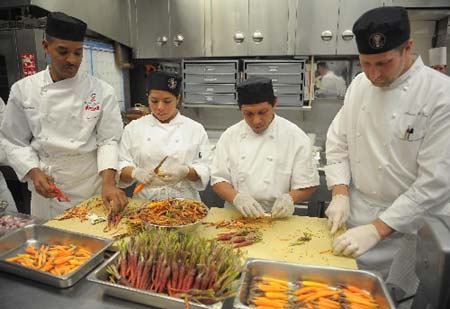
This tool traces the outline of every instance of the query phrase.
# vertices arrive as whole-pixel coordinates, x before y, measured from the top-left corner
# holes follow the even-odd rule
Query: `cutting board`
[[[250,246],[241,248],[246,256],[250,257],[304,264],[339,267],[357,269],[356,261],[352,258],[336,256],[332,254],[331,249],[332,238],[327,226],[327,220],[323,218],[308,217],[300,216],[292,216],[288,218],[275,220],[270,225],[266,225],[261,229],[263,233],[262,241],[256,243]],[[229,220],[241,216],[235,209],[227,208],[211,208],[208,216],[206,222],[218,222],[222,220]],[[196,231],[197,235],[209,238],[213,238],[218,234],[229,230],[222,228],[218,229],[213,226],[202,225]],[[292,245],[299,237],[303,236],[305,232],[311,235],[311,240],[298,245]]]
[[[300,216],[292,216],[288,218],[275,220],[269,225],[264,225],[261,229],[263,236],[261,241],[246,247],[241,248],[245,256],[303,264],[341,267],[355,269],[357,268],[355,259],[351,258],[335,256],[331,253],[331,245],[332,239],[327,227],[326,219]],[[116,230],[105,233],[106,221],[93,225],[88,221],[81,221],[77,218],[59,221],[54,219],[49,221],[44,225],[65,230],[111,239],[121,234],[126,233],[126,226],[121,222]],[[240,216],[239,212],[231,208],[222,208],[212,207],[205,221],[208,222],[218,222],[224,220],[229,220]],[[219,233],[231,231],[223,228],[217,229],[215,226],[200,225],[195,232],[198,236],[213,239]],[[303,236],[305,232],[311,236],[311,240],[298,245],[292,245],[299,237]],[[148,200],[130,199],[129,207],[140,207]],[[105,215],[101,204],[91,211],[98,215]],[[100,197],[94,197],[84,202],[85,203],[95,201]]]
[[[111,231],[105,231],[107,224],[106,222],[101,222],[94,225],[87,220],[82,221],[78,218],[72,218],[70,219],[61,220],[53,219],[48,221],[44,224],[48,226],[61,229],[85,234],[109,239],[114,239],[119,236],[127,233],[127,228],[125,224],[121,221],[116,229]],[[79,204],[94,203],[98,206],[88,212],[95,214],[99,216],[107,216],[104,209],[99,196],[95,196]],[[129,199],[129,203],[126,207],[141,207],[144,203],[148,203],[148,200],[133,199]]]

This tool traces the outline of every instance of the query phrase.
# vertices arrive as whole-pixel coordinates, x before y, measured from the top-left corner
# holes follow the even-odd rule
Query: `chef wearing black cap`
[[[294,211],[294,203],[305,200],[312,194],[319,182],[318,174],[312,158],[311,144],[309,138],[299,127],[274,113],[277,103],[277,99],[274,95],[271,80],[266,78],[250,78],[237,86],[238,98],[238,103],[244,119],[226,130],[222,135],[217,143],[211,170],[211,183],[215,192],[226,201],[225,207],[232,205],[245,216],[258,217],[269,211],[275,217],[284,217],[292,215]]]
[[[149,73],[148,100],[151,114],[133,121],[125,127],[119,148],[120,157],[119,164],[122,183],[126,186],[136,182],[146,185],[142,191],[136,192],[135,197],[153,200],[172,198],[184,198],[200,200],[199,191],[204,190],[209,182],[210,174],[208,163],[209,155],[209,143],[207,133],[201,124],[181,115],[178,109],[180,102],[181,77],[177,75],[159,71]],[[154,170],[163,159],[157,176]]]
[[[333,189],[333,200],[326,211],[332,234],[345,222],[350,229],[334,240],[334,253],[358,257],[359,267],[377,270],[388,276],[388,281],[400,286],[405,292],[413,292],[417,285],[414,273],[415,240],[413,235],[420,226],[420,220],[423,216],[433,214],[450,214],[447,203],[450,199],[450,141],[449,137],[450,127],[450,78],[425,66],[420,56],[410,54],[414,42],[410,37],[410,25],[406,10],[401,7],[381,7],[366,12],[355,23],[353,29],[360,55],[359,59],[364,73],[355,77],[348,89],[343,106],[334,119],[328,131],[326,146],[327,156],[326,174],[328,186]]]
[[[92,76],[78,72],[83,57],[83,42],[87,25],[82,21],[58,12],[48,14],[43,47],[50,61],[47,69],[17,82],[12,86],[1,129],[10,163],[21,181],[28,181],[32,192],[31,207],[31,214],[45,218],[53,218],[69,207],[102,192],[104,203],[118,210],[126,205],[127,201],[124,192],[116,187],[115,172],[118,167],[118,143],[122,130],[122,124],[119,106],[112,87],[104,82]],[[71,202],[57,202],[53,184],[69,197]]]

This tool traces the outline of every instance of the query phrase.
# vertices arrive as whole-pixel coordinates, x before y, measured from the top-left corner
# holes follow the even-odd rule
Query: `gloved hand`
[[[172,184],[177,183],[182,180],[188,175],[189,171],[189,167],[186,165],[182,164],[177,160],[173,158],[169,157],[160,168],[160,172],[158,172],[162,175],[160,177],[168,184]]]
[[[328,218],[328,226],[330,229],[331,235],[335,233],[341,225],[345,223],[349,216],[350,210],[349,196],[343,195],[338,194],[338,195],[333,196],[332,200],[325,212],[325,214]]]
[[[363,254],[373,247],[379,242],[381,238],[376,228],[373,224],[367,224],[350,229],[343,234],[336,238],[333,242],[333,253],[336,255],[340,255],[357,257]]]
[[[294,202],[290,194],[286,193],[284,194],[283,194],[275,200],[274,205],[272,209],[272,217],[279,218],[281,218],[289,216],[293,214],[294,212]]]
[[[134,168],[131,174],[131,177],[135,180],[143,184],[147,185],[151,183],[153,181],[154,177],[156,177],[152,169],[148,168],[145,168],[138,167]]]
[[[264,210],[260,204],[251,196],[247,194],[243,193],[238,193],[235,197],[232,203],[244,216],[249,217],[258,217],[264,215]]]

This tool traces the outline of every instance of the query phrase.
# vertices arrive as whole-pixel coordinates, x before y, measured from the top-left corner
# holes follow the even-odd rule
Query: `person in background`
[[[17,208],[13,197],[7,185],[4,175],[0,172],[0,202],[5,201],[8,205],[9,206],[5,210],[12,211],[16,211],[17,213]],[[5,104],[2,98],[0,98],[0,123],[2,122],[4,114]],[[3,146],[1,146],[0,151],[0,163],[6,163],[6,154]]]
[[[432,68],[444,74],[448,74],[447,65],[447,48],[445,47],[436,47],[438,48],[433,48],[429,50],[429,63]]]
[[[355,22],[353,28],[356,38],[360,62],[364,73],[355,77],[348,89],[343,106],[334,119],[327,133],[326,150],[327,165],[325,169],[328,185],[332,190],[332,200],[326,211],[330,228],[333,235],[345,222],[349,229],[333,241],[334,254],[357,257],[358,268],[379,271],[390,285],[394,287],[398,296],[414,293],[419,282],[414,272],[416,232],[421,226],[421,217],[436,215],[450,215],[448,204],[450,197],[450,140],[447,135],[450,130],[450,78],[425,66],[420,56],[411,55],[413,41],[410,37],[410,25],[407,12],[403,7],[381,7],[366,12]]]
[[[344,98],[346,90],[346,85],[345,81],[342,77],[335,74],[328,66],[326,62],[317,62],[317,72],[319,76],[320,81],[319,86],[315,93],[317,97],[328,98]]]
[[[133,121],[125,127],[120,143],[119,149],[120,159],[119,164],[121,172],[120,177],[123,186],[128,186],[135,182],[144,184],[145,188],[133,197],[154,200],[158,200],[170,198],[183,198],[201,200],[198,191],[204,190],[209,182],[210,172],[208,164],[209,152],[209,142],[207,134],[203,126],[199,123],[180,114],[178,109],[181,99],[180,95],[181,77],[173,74],[158,71],[149,73],[148,100],[151,114]],[[164,159],[164,163],[160,166],[158,176],[154,170]]]
[[[50,61],[46,70],[20,80],[12,86],[0,132],[7,151],[8,161],[21,181],[28,181],[31,192],[31,213],[39,217],[50,219],[60,214],[66,209],[100,193],[106,206],[118,212],[128,203],[125,193],[116,186],[115,174],[118,167],[118,144],[122,131],[122,123],[119,105],[115,97],[113,88],[106,83],[92,76],[78,72],[83,56],[83,43],[86,27],[84,22],[59,12],[53,12],[48,14],[45,35],[42,45]],[[54,184],[70,198],[71,202],[57,202]]]
[[[312,148],[309,138],[299,127],[285,119],[276,115],[275,110],[277,99],[274,94],[271,80],[266,78],[249,78],[237,86],[238,103],[244,119],[226,130],[221,136],[216,146],[211,171],[211,184],[215,192],[226,201],[225,207],[233,206],[244,216],[256,217],[261,216],[268,212],[274,217],[284,217],[291,216],[294,212],[294,204],[306,200],[315,190],[319,183],[318,173],[312,157]]]

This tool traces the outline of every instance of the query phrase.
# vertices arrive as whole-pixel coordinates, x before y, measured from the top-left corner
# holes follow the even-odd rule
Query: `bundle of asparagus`
[[[212,241],[163,229],[151,229],[138,234],[127,241],[122,241],[119,245],[121,253],[116,264],[110,266],[107,270],[110,275],[111,282],[135,288],[161,293],[166,293],[171,296],[192,300],[204,304],[212,304],[232,296],[236,294],[236,288],[233,283],[240,274],[242,266],[242,256],[239,250],[233,250],[232,246],[220,244],[216,241]]]

